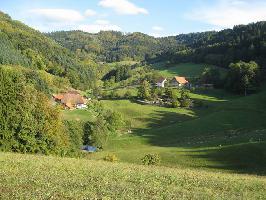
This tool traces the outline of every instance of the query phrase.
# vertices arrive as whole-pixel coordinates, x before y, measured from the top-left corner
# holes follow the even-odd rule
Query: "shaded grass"
[[[242,175],[235,175],[224,173],[217,173],[207,172],[200,170],[178,169],[172,169],[164,167],[149,167],[127,164],[115,163],[111,163],[100,161],[93,161],[81,159],[62,158],[41,156],[25,155],[9,153],[0,153],[0,180],[1,184],[0,191],[1,199],[103,199],[264,199],[266,194],[266,179],[261,177]]]
[[[189,168],[201,168],[213,171],[224,171],[236,173],[250,173],[254,174],[265,175],[266,161],[266,149],[262,148],[266,140],[266,126],[265,122],[266,116],[266,91],[246,97],[234,96],[227,93],[222,90],[210,90],[208,91],[197,91],[191,95],[192,98],[200,100],[204,102],[204,107],[192,110],[184,109],[166,108],[149,105],[142,105],[126,100],[103,100],[105,106],[115,110],[121,112],[125,119],[131,121],[133,133],[114,137],[111,136],[108,144],[104,151],[88,156],[92,159],[100,160],[109,153],[114,153],[119,157],[121,162],[140,163],[141,157],[148,153],[158,153],[162,158],[161,165],[174,167]],[[247,155],[249,159],[244,159]],[[235,159],[238,157],[242,159]]]

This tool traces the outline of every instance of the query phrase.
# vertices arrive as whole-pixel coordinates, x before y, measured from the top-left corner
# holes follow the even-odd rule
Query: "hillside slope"
[[[45,199],[49,198],[58,199],[264,199],[266,194],[266,179],[261,177],[242,175],[236,175],[221,173],[214,173],[194,170],[172,169],[161,167],[149,167],[126,164],[116,164],[99,161],[91,161],[82,159],[78,159],[38,156],[7,153],[0,153],[0,180],[1,184],[0,191],[0,199]]]
[[[118,156],[122,162],[139,163],[141,158],[148,153],[158,153],[162,159],[161,165],[174,167],[195,168],[201,168],[218,171],[229,171],[235,173],[244,173],[265,175],[266,157],[266,126],[265,122],[266,116],[265,108],[266,94],[265,88],[261,92],[246,97],[232,96],[222,91],[210,91],[205,94],[191,94],[192,98],[203,101],[204,106],[202,108],[189,110],[168,108],[163,108],[155,106],[140,105],[136,103],[125,100],[116,101],[108,100],[102,101],[106,106],[122,113],[125,119],[130,121],[132,126],[132,133],[116,137],[111,139],[105,151],[92,155],[92,158],[99,159],[108,153],[112,153]]]
[[[46,34],[55,40],[65,47],[74,52],[82,52],[82,54],[89,55],[100,61],[112,62],[131,59],[137,61],[144,60],[152,63],[160,61],[166,61],[170,63],[192,62],[212,64],[222,67],[227,67],[232,62],[237,62],[241,60],[247,61],[254,60],[259,63],[262,67],[266,64],[265,58],[266,46],[266,22],[262,21],[260,22],[236,26],[232,29],[227,29],[219,31],[211,31],[196,33],[182,34],[175,36],[157,38],[141,33],[136,33],[124,34],[121,32],[107,31],[103,31],[96,34],[92,34],[80,31],[63,31]]]
[[[0,56],[0,65],[19,65],[30,68],[36,70],[44,70],[49,73],[57,76],[64,77],[68,78],[74,87],[82,88],[82,86],[90,84],[91,80],[94,80],[92,69],[86,65],[82,65],[73,53],[67,49],[61,46],[53,40],[40,32],[35,30],[20,22],[15,20],[12,20],[11,17],[5,14],[0,11],[0,49],[1,47]]]

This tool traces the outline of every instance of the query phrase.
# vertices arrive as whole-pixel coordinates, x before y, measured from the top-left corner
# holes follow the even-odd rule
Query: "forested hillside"
[[[86,33],[81,31],[61,31],[47,34],[50,37],[54,39],[65,47],[69,49],[82,55],[87,54],[99,61],[113,62],[117,61],[126,60],[138,60],[136,61],[144,60],[147,56],[151,57],[160,51],[160,42],[156,38],[146,35],[142,33],[138,33],[124,34],[120,32],[110,31],[102,31],[97,34]]]
[[[65,31],[49,33],[48,36],[54,39],[65,47],[71,50],[71,51],[89,55],[99,61],[105,61],[109,62],[125,60],[144,60],[152,62],[163,61],[169,61],[170,63],[191,62],[214,64],[223,67],[228,67],[229,64],[240,60],[247,61],[254,60],[262,66],[264,66],[266,61],[264,56],[266,52],[266,22],[252,23],[254,24],[236,26],[232,29],[228,29],[217,32],[217,31],[204,32],[200,33],[183,34],[175,36],[156,38],[144,34],[138,33],[124,34],[120,32],[101,32],[97,34],[86,33],[81,31]]]
[[[0,64],[9,65],[19,65],[36,70],[42,70],[54,75],[68,78],[72,84],[73,87],[84,89],[88,87],[92,84],[94,79],[93,62],[85,62],[81,63],[72,52],[56,43],[56,42],[37,31],[29,27],[18,21],[14,21],[6,14],[0,12],[0,45],[1,49],[0,54]]]
[[[185,45],[182,51],[169,50],[168,52],[165,52],[159,56],[162,59],[167,59],[173,62],[183,62],[190,61],[206,63],[213,64],[224,67],[228,67],[229,64],[240,60],[247,61],[254,60],[262,66],[266,64],[265,54],[266,52],[266,22],[260,22],[247,25],[242,25],[236,26],[232,29],[228,29],[217,32],[213,31],[214,32],[193,33],[189,34],[182,34],[175,37],[177,44]]]

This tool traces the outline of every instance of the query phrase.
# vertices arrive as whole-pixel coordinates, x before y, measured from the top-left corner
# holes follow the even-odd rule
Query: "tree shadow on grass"
[[[193,110],[193,115],[181,114],[168,111],[155,111],[155,117],[147,119],[147,125],[145,129],[141,129],[139,128],[133,129],[133,134],[144,138],[150,145],[161,147],[175,147],[184,148],[183,155],[193,158],[197,164],[197,160],[206,160],[206,163],[198,166],[198,167],[212,169],[229,170],[238,173],[242,173],[260,175],[266,175],[266,130],[249,132],[244,129],[229,129],[220,130],[220,126],[215,126],[218,124],[212,124],[212,117],[210,117],[209,122],[200,120],[202,110],[198,109]],[[255,141],[262,141],[257,143],[250,141],[251,138]],[[219,121],[216,123],[226,123],[223,121]]]
[[[200,167],[204,167],[206,168],[228,170],[237,173],[241,173],[257,175],[264,176],[266,175],[266,142],[258,142],[254,143],[239,144],[217,148],[200,150],[192,150],[184,151],[187,155],[193,158],[200,159],[204,159],[208,160],[213,164],[208,164],[205,166],[197,166]]]

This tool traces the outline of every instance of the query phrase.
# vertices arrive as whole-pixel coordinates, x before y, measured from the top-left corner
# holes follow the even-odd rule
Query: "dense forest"
[[[0,13],[0,45],[1,49],[0,54],[0,64],[5,65],[18,65],[36,70],[42,70],[54,75],[67,78],[75,88],[85,89],[93,85],[95,77],[94,69],[96,64],[90,60],[85,60],[82,62],[76,58],[75,54],[60,45],[53,40],[47,37],[41,33],[21,23],[21,22],[12,20],[7,14]]]
[[[84,56],[85,55],[89,56],[99,61],[108,62],[127,60],[147,61],[150,62],[167,61],[170,63],[191,62],[212,64],[223,67],[228,67],[230,63],[241,60],[246,61],[254,60],[261,66],[265,66],[266,62],[265,56],[266,52],[266,22],[259,22],[246,25],[242,25],[236,26],[232,29],[228,29],[220,31],[212,31],[199,33],[183,34],[175,36],[156,38],[140,33],[136,33],[124,34],[120,32],[109,31],[96,34],[92,34],[79,31],[63,31],[46,34],[55,40],[65,47]]]
[[[90,57],[99,61],[110,62],[125,60],[136,60],[138,61],[145,60],[146,56],[150,56],[154,55],[160,51],[160,46],[159,42],[156,38],[138,32],[124,35],[122,32],[110,31],[102,31],[97,34],[86,33],[81,31],[62,31],[58,32],[48,33],[47,35],[58,42],[65,47],[69,49],[73,52],[75,52],[82,56],[86,55]]]

